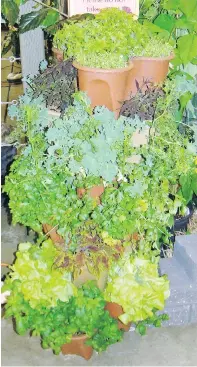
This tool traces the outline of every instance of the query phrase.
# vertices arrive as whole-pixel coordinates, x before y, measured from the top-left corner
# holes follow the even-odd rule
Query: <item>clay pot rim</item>
[[[130,71],[133,67],[133,64],[131,60],[130,60],[127,66],[122,68],[110,69],[95,68],[91,67],[84,66],[80,64],[76,61],[73,62],[73,66],[76,68],[81,70],[90,72],[95,73],[107,73],[111,74],[116,73],[121,73],[126,71]]]
[[[174,59],[175,55],[173,54],[168,55],[170,56],[158,57],[153,57],[137,56],[131,57],[131,59],[129,60],[133,61],[137,60],[148,61],[164,61],[169,60],[169,61],[173,59]]]
[[[72,339],[73,340],[83,340],[88,339],[88,338],[87,334],[80,334],[82,335],[78,335],[74,336],[73,334]]]

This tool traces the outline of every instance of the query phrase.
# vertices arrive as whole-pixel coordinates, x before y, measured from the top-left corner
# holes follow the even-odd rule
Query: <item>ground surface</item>
[[[157,329],[150,329],[147,336],[142,337],[133,332],[125,333],[124,340],[108,348],[108,350],[99,355],[94,352],[92,357],[88,362],[77,356],[64,356],[61,354],[57,357],[49,350],[44,350],[41,348],[39,338],[26,336],[19,336],[13,331],[12,322],[7,320],[2,320],[2,366],[197,366],[197,326],[193,325],[185,327],[173,327]]]

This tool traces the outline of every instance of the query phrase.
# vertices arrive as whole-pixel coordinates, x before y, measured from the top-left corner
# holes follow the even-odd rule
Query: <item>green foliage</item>
[[[122,240],[130,245],[132,233],[139,233],[140,239],[139,247],[147,251],[152,246],[159,250],[159,244],[162,240],[166,242],[169,236],[167,228],[173,226],[173,218],[179,207],[184,208],[186,201],[178,188],[180,175],[190,175],[195,152],[185,148],[189,146],[189,141],[187,137],[179,133],[177,125],[174,121],[176,112],[178,108],[178,98],[184,93],[183,89],[184,84],[178,84],[174,80],[166,82],[157,100],[152,121],[144,122],[137,117],[129,118],[121,116],[118,120],[114,120],[114,114],[103,107],[97,107],[93,114],[90,107],[90,103],[83,93],[74,94],[74,105],[69,107],[62,118],[50,118],[47,111],[41,103],[41,99],[32,100],[31,95],[21,96],[19,106],[11,106],[9,112],[12,117],[16,116],[20,122],[15,132],[15,139],[21,137],[27,141],[27,146],[23,147],[20,155],[13,164],[9,175],[6,179],[4,190],[10,197],[10,206],[14,223],[22,223],[41,233],[41,224],[46,223],[57,228],[59,233],[65,240],[71,251],[80,247],[79,233],[85,222],[91,219],[101,234],[107,232],[110,239],[115,240]],[[97,206],[97,202],[89,197],[88,193],[79,199],[76,192],[77,187],[88,188],[100,183],[105,180],[105,191],[101,198],[102,205]],[[187,89],[192,91],[192,84],[188,83]],[[73,253],[69,262],[73,263]]]
[[[197,195],[197,168],[194,167],[193,171],[188,172],[188,174],[182,174],[180,177],[180,183],[181,187],[180,190],[182,195],[187,203],[191,202],[194,195],[194,194]]]
[[[153,316],[153,309],[162,310],[164,307],[165,301],[169,296],[169,282],[165,276],[160,277],[158,273],[158,261],[153,263],[146,257],[139,254],[132,258],[131,255],[124,256],[110,269],[108,283],[107,287],[104,293],[106,300],[117,303],[122,306],[124,313],[118,318],[126,325],[129,321],[136,322],[141,321]]]
[[[110,9],[104,9],[92,19],[89,18],[77,23],[73,22],[64,24],[63,29],[58,31],[54,38],[54,46],[63,51],[65,57],[73,57],[81,64],[89,67],[106,68],[116,68],[126,66],[128,59],[132,56],[140,56],[155,57],[168,56],[172,53],[172,48],[167,42],[163,42],[158,38],[149,33],[146,27],[141,25],[138,21],[134,20],[132,15],[115,8]]]
[[[131,56],[144,57],[153,57],[157,58],[162,57],[167,57],[173,54],[173,48],[168,42],[164,42],[164,40],[157,36],[150,35],[150,36],[145,46],[140,44],[136,44],[136,45],[133,49]]]
[[[175,67],[179,67],[181,65],[185,65],[191,62],[195,64],[197,55],[197,5],[196,0],[187,1],[183,0],[177,0],[151,1],[151,7],[149,0],[145,0],[141,8],[140,18],[145,25],[152,31],[157,33],[165,39],[168,39],[171,44],[175,47],[175,59],[172,61]]]
[[[11,26],[14,26],[15,22],[16,24],[18,19],[19,14],[19,10],[20,0],[12,0],[6,1],[8,0],[2,0],[1,7],[1,11],[4,16],[9,22]]]
[[[14,291],[16,291],[23,294],[24,300],[28,302],[33,309],[39,309],[43,307],[47,308],[56,306],[58,299],[66,303],[72,295],[76,294],[76,289],[71,281],[71,274],[63,269],[56,269],[54,266],[54,260],[58,255],[58,251],[52,243],[53,242],[49,240],[44,242],[41,246],[33,245],[30,243],[21,243],[16,254],[16,260],[13,266],[10,266],[11,271],[5,282],[4,287],[5,290],[11,290],[10,300],[14,302],[11,298],[15,298]],[[20,312],[20,308],[16,311]]]
[[[134,21],[132,15],[120,10],[115,8],[111,9],[104,9],[92,19],[86,19],[83,21],[75,23],[75,22],[64,24],[63,29],[57,32],[54,38],[54,46],[64,51],[64,57],[74,57],[78,62],[91,67],[110,68],[116,68],[125,66],[129,58],[130,53],[137,40],[143,39],[142,34],[144,35],[144,33],[136,21]],[[134,38],[130,35],[134,33]]]
[[[161,327],[163,321],[169,320],[169,316],[166,314],[161,314],[157,315],[156,313],[157,311],[155,308],[153,311],[153,316],[146,319],[137,323],[136,326],[136,330],[141,336],[146,335],[147,327],[148,326]]]
[[[93,282],[88,282],[80,289],[78,289],[76,296],[71,297],[67,303],[57,300],[57,305],[51,308],[43,306],[39,309],[33,309],[29,303],[25,299],[22,293],[19,292],[18,285],[14,281],[11,295],[8,297],[8,301],[5,307],[6,308],[5,317],[14,317],[16,322],[16,330],[18,334],[23,335],[29,330],[36,336],[40,336],[43,349],[50,348],[58,355],[61,350],[61,346],[65,343],[69,343],[73,335],[86,334],[89,338],[87,344],[91,345],[98,352],[105,350],[110,345],[122,339],[122,332],[118,329],[117,322],[109,316],[108,312],[104,310],[105,302],[101,291],[95,286]]]

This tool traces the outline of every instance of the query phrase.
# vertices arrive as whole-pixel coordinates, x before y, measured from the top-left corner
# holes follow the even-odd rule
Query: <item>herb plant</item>
[[[62,112],[73,102],[72,95],[76,89],[76,75],[77,77],[76,69],[72,65],[72,60],[67,60],[45,69],[32,80],[28,82],[29,86],[33,91],[32,98],[37,98],[42,95],[47,107],[53,110]]]
[[[60,353],[62,345],[71,341],[72,336],[82,334],[86,334],[88,338],[87,344],[91,345],[98,352],[105,350],[110,345],[122,339],[122,332],[118,328],[117,321],[110,317],[108,311],[104,311],[105,302],[101,291],[97,288],[93,282],[88,282],[81,288],[77,290],[77,294],[70,298],[68,302],[63,302],[58,299],[56,303],[55,307],[47,307],[43,305],[39,308],[32,308],[30,304],[24,297],[23,293],[19,290],[18,285],[15,280],[12,287],[11,294],[6,305],[5,318],[14,317],[16,324],[16,330],[18,334],[23,335],[29,330],[33,336],[40,336],[43,349],[52,348],[56,355]]]
[[[76,61],[85,66],[101,68],[120,68],[126,66],[133,46],[140,40],[145,44],[147,38],[146,33],[140,25],[134,20],[132,15],[115,8],[104,9],[92,19],[85,19],[84,21],[75,23],[75,22],[65,24],[62,30],[60,30],[55,34],[54,41],[54,46],[64,52],[64,58],[74,57]]]

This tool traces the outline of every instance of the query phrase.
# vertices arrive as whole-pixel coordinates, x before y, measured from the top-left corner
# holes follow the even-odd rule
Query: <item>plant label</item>
[[[139,0],[70,0],[68,1],[69,9],[69,16],[72,16],[77,14],[90,13],[98,13],[101,9],[105,8],[116,7],[127,12],[134,14],[137,18],[139,14]]]

